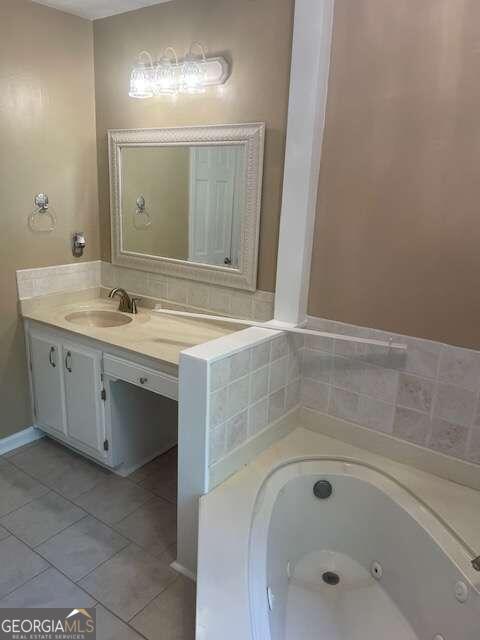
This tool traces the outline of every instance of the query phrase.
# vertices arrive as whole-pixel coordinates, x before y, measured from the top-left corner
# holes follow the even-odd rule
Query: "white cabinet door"
[[[101,398],[102,386],[101,371],[102,353],[82,346],[63,343],[63,365],[65,386],[67,421],[67,434],[73,445],[88,454],[104,461],[106,457],[106,452],[104,448],[105,435],[104,406]]]
[[[31,331],[30,336],[30,354],[34,400],[35,419],[37,426],[65,435],[66,427],[61,355],[62,351],[60,343],[47,334]]]

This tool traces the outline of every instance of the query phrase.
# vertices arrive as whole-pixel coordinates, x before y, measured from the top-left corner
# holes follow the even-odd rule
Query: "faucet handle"
[[[143,299],[140,297],[133,297],[131,298],[132,312],[133,314],[137,314],[138,312],[138,303]]]

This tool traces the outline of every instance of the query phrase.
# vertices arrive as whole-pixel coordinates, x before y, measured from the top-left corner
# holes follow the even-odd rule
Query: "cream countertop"
[[[22,316],[26,319],[42,323],[54,328],[63,330],[164,362],[170,365],[178,366],[180,354],[185,349],[231,334],[237,330],[234,325],[224,325],[220,323],[200,321],[154,314],[151,309],[139,307],[139,313],[135,315],[125,314],[132,318],[132,322],[123,326],[103,328],[77,325],[65,319],[67,315],[84,310],[99,310],[118,311],[118,300],[111,300],[100,297],[100,293],[91,291],[69,294],[58,294],[21,301]]]
[[[375,454],[368,451],[303,428],[299,422],[298,428],[262,453],[244,468],[236,473],[200,500],[199,537],[197,587],[197,637],[202,640],[221,638],[224,629],[235,628],[238,632],[235,637],[250,637],[248,575],[249,537],[257,495],[264,481],[277,468],[290,462],[306,459],[338,459],[367,466],[393,479],[417,498],[422,506],[435,515],[458,540],[464,550],[464,559],[461,569],[480,592],[480,574],[470,566],[469,558],[480,553],[480,492]]]

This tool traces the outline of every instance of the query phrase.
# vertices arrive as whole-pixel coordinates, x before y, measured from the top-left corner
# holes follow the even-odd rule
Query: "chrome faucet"
[[[119,310],[121,312],[134,314],[138,314],[138,308],[137,303],[142,299],[140,298],[130,297],[128,293],[124,289],[120,288],[113,288],[110,292],[108,297],[112,299],[117,295],[120,297]]]
[[[478,558],[473,559],[471,564],[476,571],[480,571],[480,556],[476,557]]]

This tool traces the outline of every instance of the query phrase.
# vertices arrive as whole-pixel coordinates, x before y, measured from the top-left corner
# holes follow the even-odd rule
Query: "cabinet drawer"
[[[141,366],[110,355],[104,355],[104,371],[106,375],[128,382],[174,400],[178,400],[178,379],[170,375]]]

